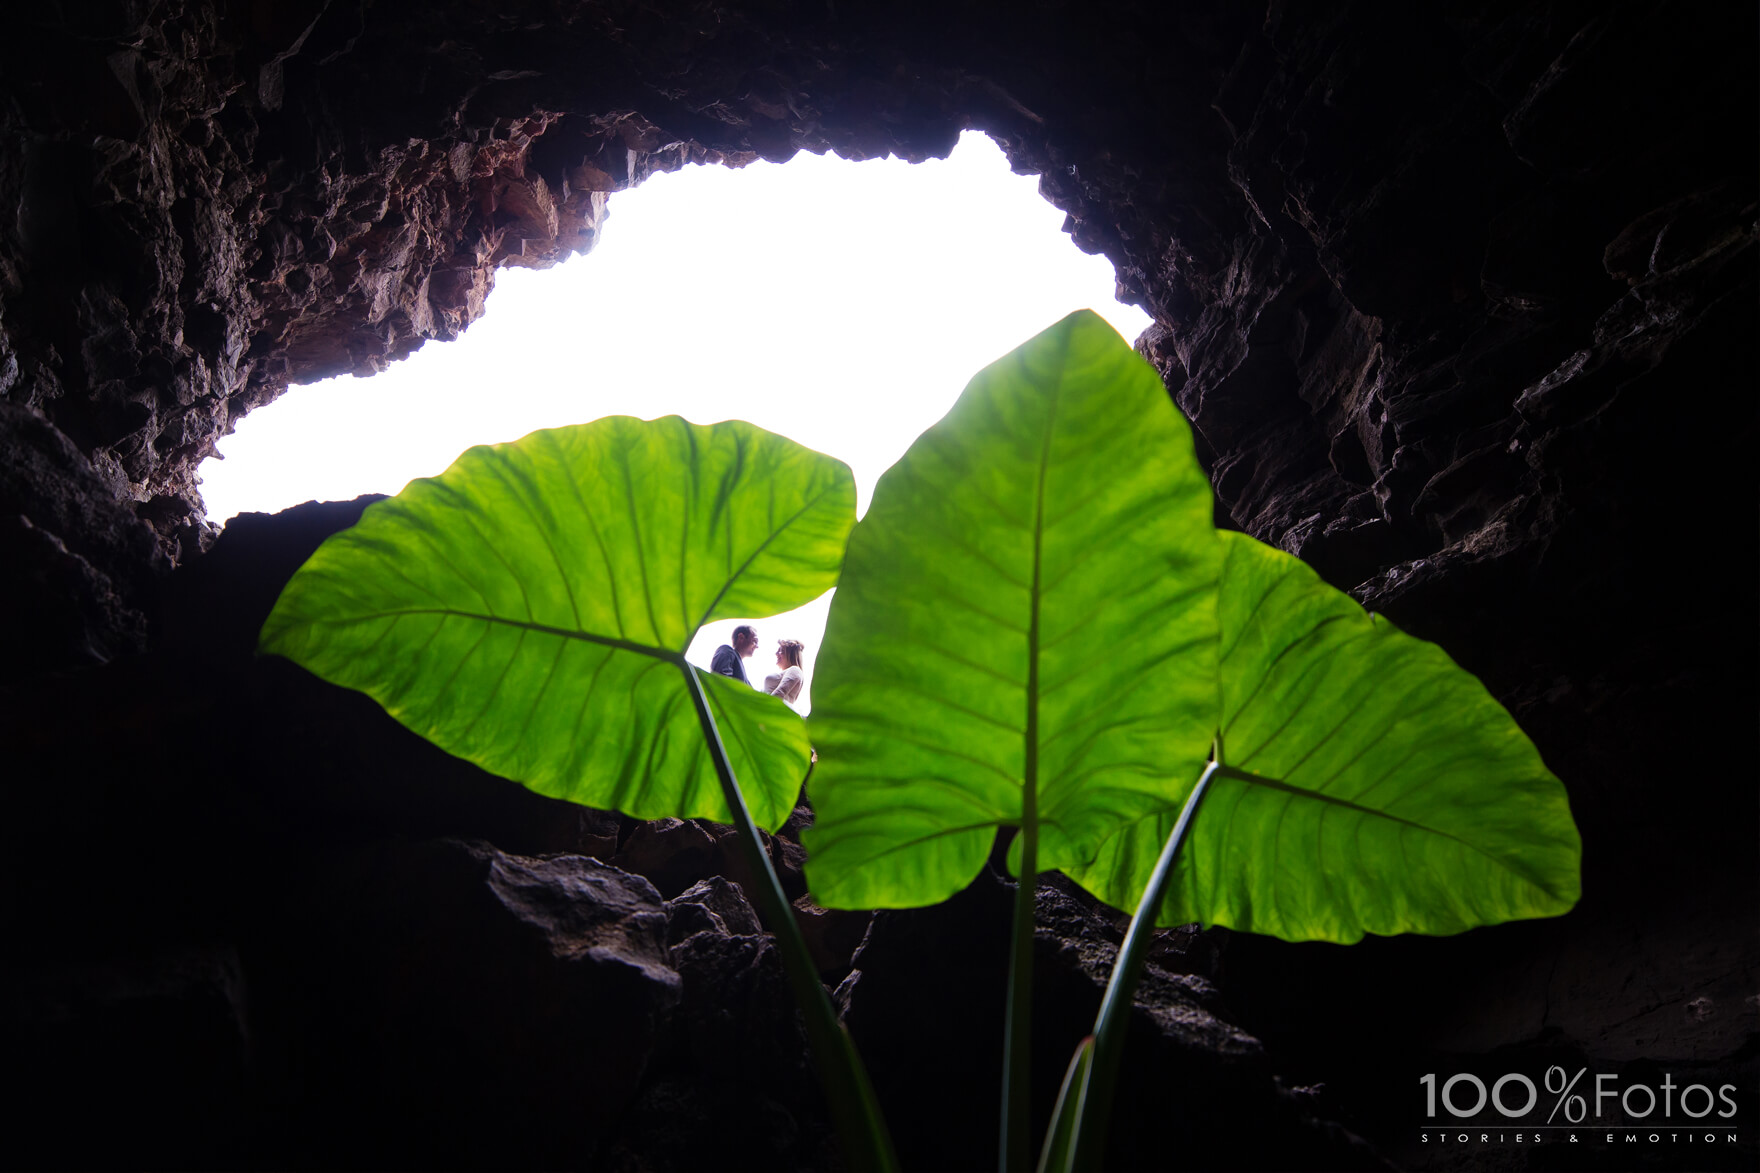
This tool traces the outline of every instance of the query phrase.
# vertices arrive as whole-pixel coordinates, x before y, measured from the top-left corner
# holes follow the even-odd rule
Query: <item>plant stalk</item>
[[[1020,833],[1021,857],[1013,917],[1008,989],[1006,1002],[999,1168],[1002,1173],[1023,1173],[1031,1167],[1031,1118],[1030,1045],[1032,1021],[1032,962],[1037,865],[1037,819],[1024,820]]]
[[[834,1118],[850,1168],[861,1173],[897,1173],[897,1159],[873,1089],[852,1040],[837,1017],[762,840],[740,790],[696,668],[681,663],[748,866],[758,878],[755,902],[777,941],[783,965],[804,1020],[815,1066]]]
[[[1091,1034],[1081,1041],[1067,1071],[1053,1111],[1051,1124],[1042,1147],[1037,1173],[1066,1173],[1070,1159],[1070,1147],[1075,1131],[1074,1125],[1080,1106],[1080,1097],[1087,1084],[1094,1047],[1094,1039]]]
[[[1095,1023],[1093,1055],[1082,1088],[1072,1137],[1068,1146],[1069,1168],[1084,1173],[1101,1169],[1112,1101],[1136,987],[1146,961],[1147,948],[1178,857],[1203,798],[1222,763],[1213,759],[1206,767],[1186,801],[1167,840],[1121,946]]]

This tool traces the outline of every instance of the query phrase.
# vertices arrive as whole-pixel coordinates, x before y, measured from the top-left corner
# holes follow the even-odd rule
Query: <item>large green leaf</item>
[[[1219,600],[1222,762],[1184,848],[1158,919],[1161,924],[1205,922],[1297,940],[1357,941],[1366,933],[1455,933],[1478,925],[1562,914],[1578,899],[1580,843],[1563,787],[1543,764],[1534,745],[1481,684],[1434,645],[1406,635],[1321,581],[1303,562],[1242,534],[1221,533],[1227,553]],[[1111,904],[1134,907],[1202,762],[1169,756],[1174,785],[1168,810],[1123,829],[1074,878]]]
[[[614,417],[467,451],[440,477],[412,482],[399,496],[368,507],[357,526],[329,538],[287,585],[261,634],[260,649],[287,656],[326,680],[370,694],[404,724],[448,751],[548,795],[646,818],[672,816],[732,821],[690,697],[683,654],[700,625],[717,618],[769,615],[801,605],[834,586],[854,508],[853,478],[845,464],[740,421],[701,426],[673,417],[650,422]],[[804,725],[783,703],[727,678],[708,675],[708,695],[753,818],[772,830],[786,820],[809,762]]]
[[[1214,732],[1217,625],[1213,600],[1221,553],[1213,535],[1211,491],[1193,456],[1191,435],[1155,374],[1100,317],[1084,310],[1068,317],[978,374],[945,419],[928,431],[878,483],[870,510],[852,534],[817,671],[811,727],[820,758],[811,787],[818,819],[808,834],[808,877],[816,899],[830,907],[906,907],[936,902],[960,890],[977,874],[1001,825],[1035,824],[1044,869],[1085,864],[1117,826],[1166,803],[1167,762],[1201,758]]]

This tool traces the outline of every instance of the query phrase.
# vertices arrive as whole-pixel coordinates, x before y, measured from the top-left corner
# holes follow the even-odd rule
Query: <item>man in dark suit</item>
[[[736,679],[749,684],[742,661],[751,654],[758,644],[758,638],[755,629],[747,624],[734,628],[732,645],[722,645],[716,649],[711,662],[711,670],[716,673]]]

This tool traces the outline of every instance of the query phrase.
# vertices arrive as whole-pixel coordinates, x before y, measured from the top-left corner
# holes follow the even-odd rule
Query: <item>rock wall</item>
[[[0,638],[0,676],[15,711],[35,713],[23,789],[81,787],[42,737],[120,747],[146,723],[154,750],[91,761],[175,793],[188,756],[211,752],[218,700],[187,673],[236,643],[237,598],[163,589],[173,567],[197,570],[210,544],[194,470],[236,419],[296,382],[382,366],[469,326],[502,264],[542,266],[592,246],[611,193],[690,160],[738,164],[832,149],[848,157],[943,155],[966,127],[988,131],[1061,209],[1075,242],[1114,261],[1121,290],[1156,318],[1139,345],[1194,423],[1225,521],[1282,546],[1477,672],[1517,715],[1569,789],[1585,838],[1585,900],[1570,917],[1438,941],[1376,941],[1350,950],[1219,939],[1231,1009],[1286,1065],[1335,1087],[1333,1111],[1396,1152],[1410,1089],[1376,1081],[1423,1056],[1566,1053],[1595,1064],[1682,1063],[1754,1078],[1757,899],[1755,501],[1756,17],[1751,6],[1578,0],[1328,4],[648,3],[600,0],[484,5],[336,0],[66,0],[0,15],[0,335],[0,597],[16,619]],[[252,969],[222,949],[179,969],[192,1029],[232,1057],[227,975]],[[235,940],[243,912],[191,897],[202,931],[142,913],[137,942]],[[26,806],[69,845],[121,834],[108,804]],[[427,831],[487,838],[506,851],[543,851],[477,808]],[[50,957],[72,946],[20,897],[15,924]],[[183,864],[151,856],[140,866],[187,896]],[[657,860],[691,838],[675,830],[651,833]],[[246,746],[229,759],[238,778],[261,767]],[[240,827],[213,815],[212,842],[235,842]]]

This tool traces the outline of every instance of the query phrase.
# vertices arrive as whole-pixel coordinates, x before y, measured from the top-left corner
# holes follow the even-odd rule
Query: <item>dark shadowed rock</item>
[[[873,912],[825,909],[814,902],[809,894],[793,901],[795,917],[816,966],[827,981],[840,981],[850,968],[854,956],[865,938],[874,916]]]
[[[667,818],[638,823],[623,842],[613,861],[619,867],[647,878],[668,898],[677,897],[706,877],[720,874],[723,866],[723,854],[718,842],[698,821]]]
[[[609,1168],[674,1173],[707,1168],[761,1171],[781,1168],[838,1169],[843,1165],[808,1059],[805,1033],[773,939],[760,931],[757,915],[737,884],[716,876],[696,884],[667,904],[669,957],[683,981],[683,998],[670,1021],[652,1073],[610,1149]]]
[[[218,944],[70,963],[42,962],[13,953],[0,982],[0,1039],[9,1069],[24,1076],[9,1087],[6,1114],[13,1128],[6,1162],[15,1167],[59,1168],[140,1167],[144,1155],[165,1166],[212,1167],[234,1163],[243,1149],[251,1046],[245,983],[236,949]],[[74,1104],[103,1116],[101,1125],[80,1121],[70,1109]]]
[[[713,876],[698,882],[677,897],[667,902],[669,945],[677,945],[685,938],[701,931],[742,936],[756,934],[762,931],[755,911],[738,885],[720,876]]]
[[[300,1127],[293,1149],[319,1165],[551,1167],[586,1163],[608,1139],[637,1090],[682,995],[683,984],[667,958],[665,905],[647,881],[584,857],[525,858],[505,854],[485,844],[444,840],[415,844],[381,844],[321,860],[287,879],[287,915],[279,933],[261,942],[248,964],[266,972],[260,1014],[275,1051],[264,1062],[285,1127]]]
[[[995,1163],[1004,1005],[1013,886],[986,869],[965,892],[934,908],[877,912],[839,997],[846,1004],[845,1021],[874,1072],[875,1083],[907,1168],[981,1169]],[[1110,1163],[1119,1168],[1376,1169],[1385,1165],[1372,1149],[1336,1127],[1315,1121],[1306,1106],[1283,1092],[1261,1043],[1222,1017],[1222,999],[1213,984],[1201,976],[1170,973],[1151,963],[1141,983],[1130,1029],[1108,1148]],[[1068,1059],[1092,1026],[1120,939],[1115,918],[1060,877],[1047,875],[1037,890],[1032,1050],[1035,1135],[1047,1124]]]
[[[71,440],[38,412],[0,397],[0,561],[8,570],[0,585],[0,605],[17,620],[6,624],[0,636],[0,678],[14,678],[30,671],[98,665],[145,648],[155,580],[171,568],[148,527],[117,498],[116,490]]]
[[[665,895],[680,893],[703,879],[724,875],[748,891],[760,881],[733,826],[701,819],[687,820],[671,818],[636,823],[622,841],[615,858],[617,866],[649,878]],[[793,900],[806,892],[803,864],[806,855],[798,840],[786,827],[776,837],[760,831],[762,842],[786,894]]]

